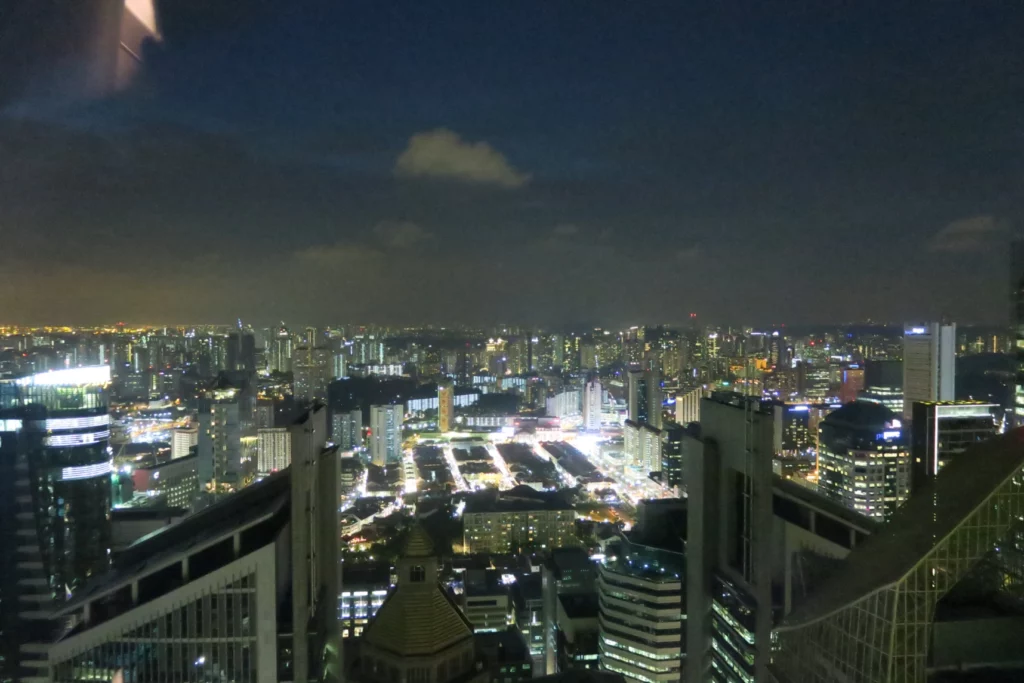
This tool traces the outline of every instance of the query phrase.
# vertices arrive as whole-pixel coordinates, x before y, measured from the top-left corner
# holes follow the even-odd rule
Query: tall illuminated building
[[[449,381],[443,381],[438,384],[438,431],[443,433],[451,431],[454,417],[454,385]]]
[[[903,418],[909,421],[912,417],[912,404],[918,401],[951,401],[955,399],[955,370],[956,328],[955,324],[928,323],[919,325],[907,325],[904,331],[903,380]]]
[[[603,395],[603,389],[600,381],[596,377],[588,381],[584,388],[583,401],[583,425],[585,430],[590,431],[599,431],[601,427],[601,418]]]
[[[109,445],[110,425],[108,406],[109,366],[94,366],[0,379],[0,544],[4,548],[0,556],[0,681],[42,675],[38,669],[45,666],[45,654],[24,644],[44,642],[52,636],[53,627],[48,620],[50,609],[78,591],[89,577],[105,572],[109,562],[112,455]]]
[[[659,373],[652,371],[644,371],[637,369],[631,369],[628,373],[628,403],[629,419],[638,423],[645,423],[660,429],[662,422],[662,393]]]
[[[402,430],[402,423],[404,418],[403,405],[372,405],[370,409],[370,454],[372,463],[379,466],[396,463],[401,460]]]
[[[287,468],[291,462],[291,438],[288,428],[266,428],[258,430],[257,435],[258,442],[257,449],[257,472],[262,475],[273,473]]]
[[[328,349],[321,347],[300,347],[295,350],[295,354],[292,360],[294,378],[293,387],[293,395],[297,401],[309,403],[313,401],[326,402],[328,386],[331,380],[332,372],[332,356]]]

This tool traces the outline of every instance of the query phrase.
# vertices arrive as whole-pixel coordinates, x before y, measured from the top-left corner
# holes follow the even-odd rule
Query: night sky
[[[482,2],[259,2],[247,15],[226,4],[208,12],[165,12],[161,18],[165,40],[129,87],[102,97],[75,97],[77,69],[52,57],[70,38],[48,32],[41,13],[18,40],[0,39],[1,56],[0,159],[0,323],[35,323],[292,321],[296,322],[627,324],[682,321],[692,310],[707,322],[760,324],[925,319],[945,314],[961,322],[1003,322],[1008,311],[1006,246],[1024,217],[1024,4],[1013,2],[618,2],[614,0]]]

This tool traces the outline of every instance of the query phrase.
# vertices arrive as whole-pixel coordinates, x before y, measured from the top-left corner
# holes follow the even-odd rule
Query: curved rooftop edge
[[[967,520],[1016,477],[1024,476],[1024,428],[1020,428],[974,447],[955,459],[904,505],[878,533],[872,535],[849,556],[841,569],[814,594],[796,608],[776,630],[782,632],[798,629],[827,618],[879,592],[893,587],[904,580]]]

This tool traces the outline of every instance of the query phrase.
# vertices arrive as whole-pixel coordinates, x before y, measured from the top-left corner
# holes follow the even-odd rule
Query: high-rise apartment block
[[[292,361],[294,379],[293,392],[296,400],[300,402],[315,402],[325,403],[327,399],[327,392],[332,376],[332,363],[333,357],[328,349],[321,347],[299,347],[295,351]]]
[[[443,433],[451,431],[454,418],[454,386],[452,382],[448,381],[443,381],[438,384],[438,431]]]
[[[700,421],[700,401],[704,394],[704,390],[699,387],[683,392],[677,393],[675,397],[675,421],[679,424],[684,426],[691,423]]]
[[[285,428],[266,428],[257,430],[257,473],[264,475],[285,469],[291,464],[291,439],[289,430]]]
[[[370,409],[370,454],[372,463],[379,466],[397,463],[401,460],[403,409],[403,405],[372,405]]]
[[[904,330],[903,380],[903,418],[909,421],[912,417],[912,404],[917,401],[927,402],[955,400],[955,372],[956,324],[927,323],[918,325],[907,325]]]
[[[646,423],[660,429],[662,425],[662,392],[659,373],[649,370],[631,369],[627,374],[628,388],[628,416],[630,420],[640,423]]]
[[[575,531],[575,513],[570,505],[559,499],[544,496],[523,485],[498,495],[482,494],[468,498],[464,514],[464,545],[467,553],[504,553],[515,552],[525,549],[549,549],[576,546],[578,541]]]
[[[662,468],[662,431],[648,424],[634,422],[628,419],[623,426],[624,450],[627,461],[633,466],[645,472],[660,472]]]
[[[363,447],[362,433],[363,429],[363,419],[362,412],[359,408],[351,410],[342,410],[333,413],[331,417],[331,440],[344,451],[356,450]]]
[[[583,400],[583,426],[585,430],[595,432],[600,430],[601,426],[601,421],[603,398],[603,389],[600,380],[596,377],[589,380],[584,387]]]

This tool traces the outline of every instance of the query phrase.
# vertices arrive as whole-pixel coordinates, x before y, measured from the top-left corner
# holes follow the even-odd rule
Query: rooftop
[[[855,549],[842,566],[822,587],[788,616],[783,627],[794,627],[818,620],[844,608],[879,589],[899,582],[922,560],[1000,487],[1024,467],[1024,429],[1018,429],[971,448],[960,458],[954,459],[918,493],[896,512],[889,522]]]
[[[869,429],[882,430],[899,418],[894,412],[881,404],[869,401],[852,401],[835,410],[826,416],[824,422],[830,424]]]

